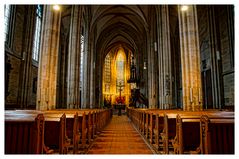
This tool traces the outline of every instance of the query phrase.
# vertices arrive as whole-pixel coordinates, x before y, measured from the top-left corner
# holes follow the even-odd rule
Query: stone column
[[[151,38],[152,34],[148,34],[147,49],[148,54],[147,55],[147,66],[148,82],[148,107],[150,108],[154,108],[153,93],[153,87],[154,89],[153,85],[154,83],[153,80],[154,82],[153,67],[153,62],[154,60],[152,54],[153,54],[152,49],[152,42]]]
[[[186,10],[182,10],[182,6],[178,6],[179,23],[180,43],[181,53],[182,75],[182,79],[183,101],[183,108],[184,110],[193,111],[202,109],[202,93],[201,80],[200,61],[199,42],[197,18],[197,13],[196,6],[188,5]]]
[[[60,11],[54,11],[52,7],[52,5],[45,5],[44,8],[42,24],[42,27],[41,46],[39,63],[38,78],[37,100],[37,109],[40,110],[48,110],[55,109],[56,107],[56,96],[57,78],[58,56],[59,43],[60,31],[61,15]]]
[[[168,7],[167,5],[163,5],[158,8],[158,31],[158,42],[159,40],[158,49],[159,47],[158,53],[159,73],[159,101],[160,109],[168,109],[172,108],[172,71],[171,66],[172,68],[171,54],[170,35],[169,15]]]
[[[89,79],[90,77],[89,85],[90,89],[89,87],[90,92],[89,90],[90,95],[89,98],[90,96],[89,104],[89,108],[95,108],[95,90],[96,92],[95,84],[95,63],[94,59],[95,59],[94,47],[93,45],[94,41],[94,37],[90,36],[89,45],[90,62],[89,64],[90,66],[90,74]]]
[[[90,84],[89,80],[90,80],[89,76],[90,64],[89,66],[90,62],[90,56],[88,52],[89,48],[88,50],[88,34],[86,29],[85,38],[84,36],[85,43],[84,48],[83,65],[83,81],[82,85],[83,89],[82,96],[82,108],[89,108],[89,96],[90,98],[89,89],[89,82]]]
[[[70,28],[69,47],[68,61],[67,84],[67,108],[80,108],[80,70],[81,64],[80,66],[81,44],[81,6],[76,5],[72,5],[71,22]]]
[[[157,89],[156,84],[156,77],[155,70],[157,66],[155,66],[155,55],[154,44],[153,35],[151,35],[154,34],[154,33],[153,30],[150,36],[151,39],[148,41],[151,41],[147,44],[148,46],[148,63],[147,67],[148,71],[148,86],[149,94],[148,92],[149,102],[149,108],[156,108],[156,87]]]

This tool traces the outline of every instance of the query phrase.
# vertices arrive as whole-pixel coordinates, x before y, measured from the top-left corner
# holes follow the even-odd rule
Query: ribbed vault
[[[146,36],[146,31],[148,27],[146,18],[147,14],[147,6],[125,5],[109,5],[105,6],[92,6],[92,19],[90,27],[90,32],[94,32],[95,44],[97,52],[101,54],[103,58],[107,52],[107,50],[117,43],[121,44],[127,44],[130,48],[134,48],[134,50],[140,46],[140,44]]]

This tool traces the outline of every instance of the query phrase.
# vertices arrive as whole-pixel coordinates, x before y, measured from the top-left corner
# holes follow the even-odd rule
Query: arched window
[[[105,92],[108,92],[109,94],[110,90],[111,76],[111,59],[110,54],[109,52],[105,58],[104,69],[104,74],[105,88]]]
[[[124,90],[124,87],[121,87],[125,85],[125,75],[124,77],[125,73],[125,57],[124,53],[122,49],[120,49],[117,54],[116,61],[116,72],[117,70],[116,84],[117,88],[116,86],[117,90],[116,91],[118,94],[120,91],[121,88],[123,93]]]
[[[9,26],[10,20],[11,6],[9,5],[5,5],[4,8],[4,30],[5,36],[4,37],[4,41],[8,41],[9,40],[8,35],[9,37]]]
[[[35,31],[34,35],[33,50],[32,59],[36,61],[38,61],[39,57],[40,47],[40,42],[41,28],[42,12],[42,5],[37,5],[36,10],[36,18]]]

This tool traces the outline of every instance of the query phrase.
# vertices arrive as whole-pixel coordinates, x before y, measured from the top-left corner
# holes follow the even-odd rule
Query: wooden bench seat
[[[180,154],[184,153],[203,153],[200,146],[202,145],[200,140],[200,132],[201,126],[200,124],[202,116],[207,115],[211,120],[216,121],[216,120],[227,121],[226,117],[227,118],[234,118],[234,112],[229,111],[213,110],[198,111],[190,112],[192,111],[172,110],[168,110],[146,109],[139,109],[127,108],[128,116],[136,126],[140,133],[141,132],[144,137],[154,148],[156,152],[165,154],[174,153]],[[231,154],[231,148],[227,148],[230,150],[224,150]],[[230,126],[230,132],[234,127]],[[219,128],[214,128],[212,129],[216,130]],[[224,119],[218,119],[222,117]],[[228,140],[232,143],[232,140]]]
[[[234,154],[235,152],[235,135],[234,133],[235,129],[234,120],[234,116],[228,117],[219,117],[221,118],[212,117],[205,115],[204,114],[201,118],[200,134],[201,148],[201,153],[206,154]]]
[[[87,149],[97,135],[109,121],[112,116],[112,112],[110,110],[94,109],[64,109],[59,110],[49,110],[45,111],[33,110],[15,110],[5,111],[5,118],[10,120],[14,120],[14,118],[20,119],[19,121],[23,120],[27,117],[33,121],[34,117],[41,113],[45,117],[44,124],[44,132],[45,136],[43,138],[43,149],[41,153],[64,153],[62,154],[68,153],[68,149],[73,149],[73,153],[79,153],[79,150],[83,149],[82,153],[86,152],[85,150]],[[56,135],[51,136],[54,132]]]
[[[52,153],[67,154],[68,147],[70,144],[66,135],[66,115],[64,114],[59,114],[55,113],[57,114],[44,114],[45,120],[44,142],[46,154],[47,153]],[[54,152],[52,151],[53,149],[54,151]]]
[[[217,121],[219,122],[221,127],[220,128],[225,130],[227,129],[222,127],[226,125],[224,124],[227,123],[228,119],[233,120],[234,120],[234,113],[226,112],[212,112],[214,111],[209,112],[203,111],[205,112],[194,112],[182,114],[178,114],[177,116],[176,123],[176,135],[174,143],[175,153],[180,153],[178,154],[187,153],[192,153],[190,154],[197,153],[205,153],[201,150],[204,149],[205,145],[202,145],[202,139],[200,139],[204,136],[201,134],[203,128],[201,128],[203,124],[202,125],[201,119],[204,115],[211,119],[211,121],[215,121],[212,123],[217,123]],[[218,132],[216,131],[222,132],[219,130],[216,129],[218,128],[211,126],[214,127],[210,130],[213,132]],[[230,129],[230,130],[234,128],[233,126],[233,122],[231,122]],[[219,136],[223,139],[223,135]],[[223,154],[225,152],[221,151],[219,151]],[[222,141],[218,138],[217,137],[218,141]],[[219,145],[214,143],[213,145]],[[212,136],[215,137],[216,135]],[[218,154],[218,151],[214,151],[217,152]]]
[[[77,133],[75,134],[77,137],[77,141],[72,141],[79,144],[77,145],[75,145],[74,151],[77,149],[77,152],[74,152],[72,153],[78,153],[78,149],[87,149],[89,145],[87,145],[87,137],[89,132],[89,128],[87,120],[88,116],[90,111],[86,111],[75,109],[59,109],[61,110],[56,109],[58,110],[53,110],[45,111],[45,113],[51,114],[60,113],[64,112],[67,116],[68,115],[76,113],[78,114],[78,125],[76,126],[74,126],[78,128],[78,131],[76,130]],[[72,125],[69,125],[69,127],[72,127]]]
[[[41,154],[43,153],[44,137],[44,118],[42,114],[36,115],[38,114],[32,115],[20,115],[16,116],[13,114],[5,114],[5,154]]]

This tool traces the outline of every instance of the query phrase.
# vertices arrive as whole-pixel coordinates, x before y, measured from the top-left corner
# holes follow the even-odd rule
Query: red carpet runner
[[[135,130],[133,126],[128,119],[126,115],[122,115],[124,116],[113,116],[112,120],[107,126],[95,140],[90,149],[87,154],[153,154],[153,153],[141,137],[139,133]]]

